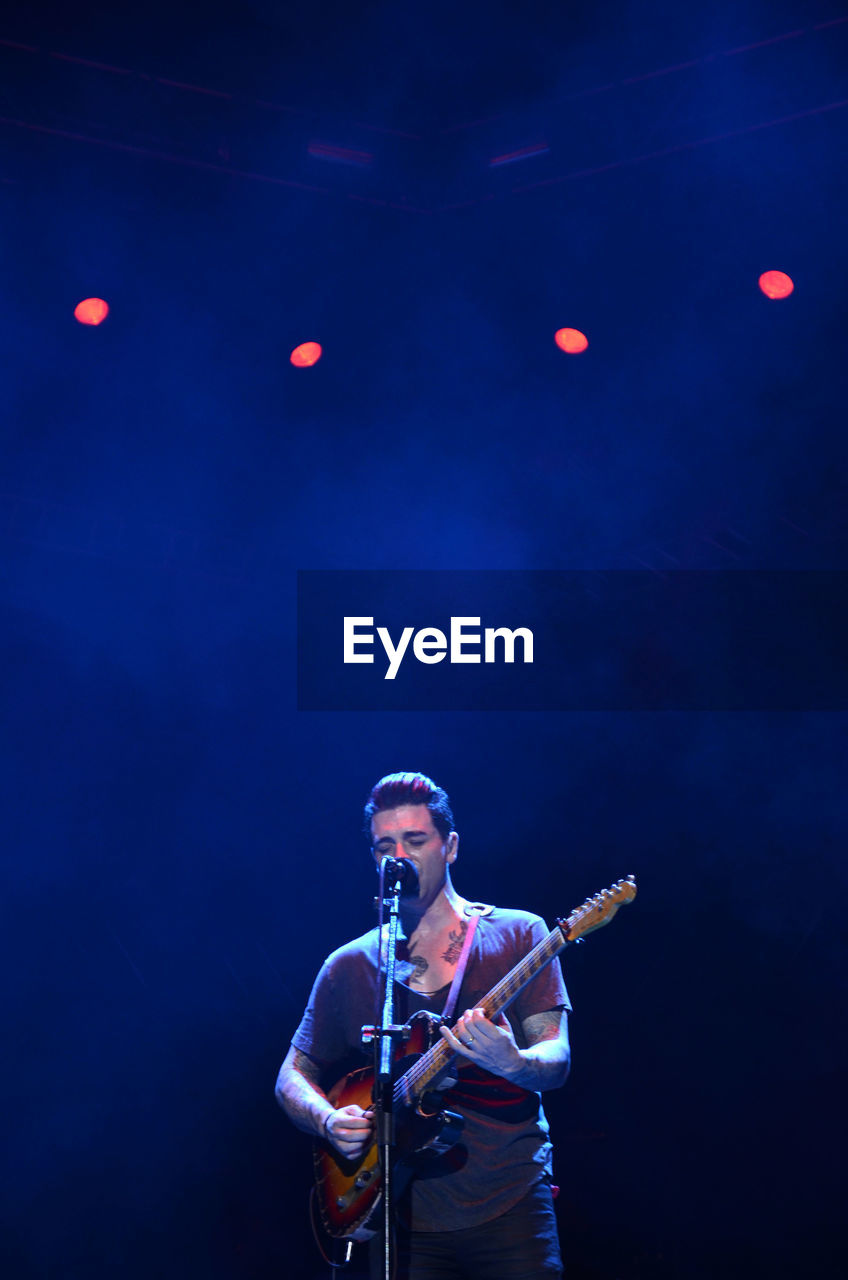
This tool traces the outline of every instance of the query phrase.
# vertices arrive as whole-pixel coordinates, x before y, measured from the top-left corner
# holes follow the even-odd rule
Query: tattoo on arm
[[[566,1012],[560,1008],[523,1018],[521,1026],[529,1046],[521,1052],[525,1067],[513,1077],[514,1082],[526,1088],[540,1091],[560,1087],[568,1076],[570,1064],[570,1053]]]
[[[292,1049],[290,1066],[307,1080],[311,1084],[317,1087],[322,1073],[318,1064],[309,1056],[294,1046]]]
[[[280,1105],[298,1128],[308,1133],[322,1133],[323,1122],[328,1110],[326,1096],[320,1087],[321,1069],[318,1063],[292,1045],[280,1069],[275,1092]]]
[[[455,965],[458,961],[459,956],[468,927],[468,922],[465,920],[461,920],[458,929],[450,931],[449,936],[449,944],[446,950],[442,954],[441,958],[448,964]]]
[[[567,1016],[559,1008],[527,1017],[522,1023],[522,1029],[530,1046],[550,1040],[558,1040],[564,1036],[567,1045]]]

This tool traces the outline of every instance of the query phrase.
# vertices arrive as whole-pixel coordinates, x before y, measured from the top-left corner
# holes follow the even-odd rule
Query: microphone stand
[[[373,1034],[375,1053],[375,1081],[374,1096],[376,1131],[382,1175],[383,1215],[383,1280],[392,1280],[392,1234],[393,1206],[392,1167],[395,1141],[395,1124],[392,1073],[393,1042],[404,1035],[406,1029],[393,1023],[393,1004],[400,897],[404,876],[403,864],[391,858],[382,858],[380,866],[380,953],[382,958],[382,946],[384,909],[388,907],[388,930],[382,989],[382,1013],[380,1026],[372,1028],[363,1028],[363,1036],[367,1041]]]

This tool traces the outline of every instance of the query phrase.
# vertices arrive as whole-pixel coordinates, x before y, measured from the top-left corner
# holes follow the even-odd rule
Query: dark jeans
[[[399,1232],[396,1280],[560,1280],[563,1273],[550,1185],[543,1179],[518,1204],[499,1217],[475,1227],[448,1232]],[[378,1236],[371,1254],[371,1275],[375,1280],[383,1277],[382,1246]]]

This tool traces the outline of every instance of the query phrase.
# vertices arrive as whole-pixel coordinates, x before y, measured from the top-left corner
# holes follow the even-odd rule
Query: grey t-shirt
[[[463,1115],[466,1124],[458,1144],[445,1154],[428,1161],[412,1182],[409,1205],[410,1226],[418,1230],[455,1230],[487,1222],[514,1206],[551,1167],[551,1143],[540,1095],[523,1089],[468,1063],[460,1062],[458,1085],[445,1094],[445,1106]],[[324,1086],[329,1088],[343,1074],[370,1061],[360,1048],[360,1027],[379,1020],[377,984],[378,933],[375,929],[331,953],[318,974],[306,1010],[291,1042],[325,1069]],[[479,1003],[487,992],[549,933],[543,919],[525,912],[496,908],[479,920],[454,1016]],[[558,1008],[571,1008],[558,959],[542,970],[505,1011],[520,1048],[528,1047],[521,1025],[528,1016]],[[395,984],[395,1021],[404,1022],[421,1009],[440,1014],[449,992],[447,986],[429,998],[399,982]]]

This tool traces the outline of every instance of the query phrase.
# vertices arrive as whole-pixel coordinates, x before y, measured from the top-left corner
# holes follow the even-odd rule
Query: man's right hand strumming
[[[356,1104],[349,1104],[327,1114],[324,1124],[324,1134],[341,1155],[349,1159],[356,1159],[365,1152],[373,1140],[374,1128],[372,1110],[364,1110]]]

